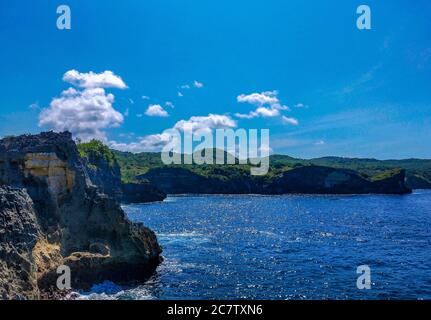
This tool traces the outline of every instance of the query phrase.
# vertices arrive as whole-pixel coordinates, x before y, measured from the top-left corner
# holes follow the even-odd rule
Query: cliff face
[[[161,201],[166,198],[166,194],[158,189],[153,185],[148,182],[134,183],[122,183],[121,170],[116,157],[115,153],[101,142],[93,139],[92,141],[78,144],[78,151],[86,167],[91,183],[99,188],[100,191],[112,197],[120,202],[129,203],[144,203],[148,202]]]
[[[121,175],[120,168],[117,164],[111,165],[107,163],[105,159],[99,158],[95,155],[90,154],[89,158],[83,160],[86,164],[87,170],[90,180],[94,185],[98,187],[101,192],[112,197],[117,200],[121,201],[122,194],[121,187]]]
[[[121,174],[120,167],[116,161],[115,156],[111,150],[100,142],[96,140],[89,141],[91,142],[78,144],[78,150],[84,164],[85,164],[88,175],[93,185],[97,186],[101,192],[112,197],[121,202],[122,191],[121,190]]]
[[[154,233],[143,226],[129,221],[115,199],[102,193],[91,181],[89,173],[79,157],[76,146],[69,133],[58,134],[50,132],[38,135],[7,138],[0,141],[0,185],[14,187],[14,191],[3,187],[2,204],[0,208],[0,230],[5,229],[10,234],[18,233],[11,226],[11,217],[16,217],[16,221],[13,225],[23,225],[22,234],[31,234],[35,236],[23,248],[24,255],[29,263],[28,270],[37,270],[29,278],[37,280],[37,289],[44,290],[56,284],[56,268],[63,264],[72,268],[72,288],[85,288],[94,283],[105,280],[123,281],[144,279],[157,265],[161,251]],[[9,298],[16,294],[28,298],[37,298],[37,290],[27,290],[23,287],[6,287],[1,283],[2,288],[8,292]],[[9,274],[12,278],[14,269],[6,266],[15,265],[15,273],[20,275],[20,260],[16,257],[14,264],[0,255],[1,273],[10,270]],[[24,228],[24,217],[31,217],[31,230]],[[1,244],[7,248],[7,241],[1,238]],[[22,283],[32,283],[30,280]]]
[[[31,298],[36,299],[39,295],[39,291],[37,283],[37,270],[32,252],[41,233],[33,206],[32,200],[24,190],[6,188],[0,187],[0,299],[18,299]]]
[[[285,172],[283,175],[268,186],[268,190],[272,193],[278,194],[293,193],[316,194],[367,194],[371,193],[380,194],[404,194],[412,192],[405,185],[405,171],[401,169],[400,173],[394,175],[388,178],[377,181],[370,181],[360,176],[355,172],[350,170],[329,168],[330,167],[310,166],[306,166]]]
[[[205,194],[288,194],[292,193],[313,194],[364,194],[369,193],[392,194],[403,194],[412,192],[405,185],[405,171],[403,170],[389,178],[376,181],[367,180],[353,171],[349,170],[315,166],[305,166],[286,171],[281,175],[273,177],[230,176],[225,172],[221,171],[217,178],[202,176],[183,168],[159,168],[153,169],[138,178],[148,180],[167,193],[176,194],[188,193]]]

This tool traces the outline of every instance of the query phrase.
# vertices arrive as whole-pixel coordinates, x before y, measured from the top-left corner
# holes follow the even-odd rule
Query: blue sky
[[[94,116],[94,126],[84,129],[85,138],[95,135],[123,148],[151,149],[151,144],[163,130],[174,127],[181,120],[214,124],[210,114],[220,116],[217,122],[235,121],[237,128],[269,128],[271,132],[271,147],[274,152],[305,158],[330,155],[386,159],[415,157],[431,159],[431,2],[425,0],[411,1],[292,0],[203,1],[193,0],[99,0],[33,1],[1,0],[0,5],[0,136],[37,132],[67,125],[64,114],[51,112],[45,121],[40,121],[44,109],[62,108],[62,103],[86,103],[77,106],[81,111],[71,114],[74,130],[82,130],[80,120],[89,113],[83,109],[94,99],[111,113],[104,119]],[[356,28],[356,8],[365,2],[372,10],[372,30],[361,31]],[[56,29],[56,7],[61,4],[69,5],[72,12],[72,30]],[[112,70],[112,77],[122,80],[125,86],[104,83],[97,85],[79,83],[79,79],[99,81],[88,73],[101,74]],[[275,98],[277,102],[261,104],[252,95]],[[71,87],[77,91],[72,102],[61,93]],[[78,72],[67,81],[63,80],[64,73],[71,70]],[[274,114],[258,113],[259,106]]]

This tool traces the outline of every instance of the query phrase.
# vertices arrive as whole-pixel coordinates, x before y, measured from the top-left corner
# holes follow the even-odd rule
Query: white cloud
[[[120,77],[116,75],[111,71],[105,71],[98,74],[90,71],[89,73],[81,73],[76,70],[70,70],[65,73],[63,77],[63,81],[67,82],[75,86],[86,89],[95,88],[114,88],[123,89],[128,88],[124,81]]]
[[[71,87],[61,93],[59,97],[53,98],[49,106],[41,111],[39,115],[39,127],[46,127],[55,131],[69,131],[76,137],[86,141],[95,138],[103,141],[107,140],[105,129],[119,126],[124,122],[124,117],[121,113],[114,109],[113,104],[115,99],[114,95],[105,92],[104,88],[111,87],[123,89],[127,87],[121,78],[109,71],[98,74],[93,72],[85,73],[81,73],[75,70],[70,70],[64,74],[63,80],[83,89],[78,89]],[[124,113],[127,117],[128,110]]]
[[[168,112],[161,106],[157,104],[155,105],[150,105],[147,109],[145,113],[147,116],[154,117],[165,117],[169,116]]]
[[[276,117],[280,116],[280,112],[278,109],[262,107],[260,107],[253,111],[247,114],[236,113],[235,116],[242,119],[251,119],[259,117],[267,118],[270,117]]]
[[[236,117],[243,119],[251,119],[261,117],[265,118],[272,117],[277,117],[281,116],[281,111],[286,111],[290,110],[288,106],[281,104],[281,103],[277,96],[279,91],[274,90],[272,91],[267,91],[260,93],[242,94],[237,97],[237,103],[246,103],[251,104],[257,107],[255,111],[252,111],[247,114],[239,113],[236,114]]]
[[[207,116],[194,116],[187,120],[183,120],[179,121],[175,124],[174,129],[184,131],[188,130],[199,131],[201,130],[206,131],[210,131],[216,129],[220,129],[235,128],[237,125],[236,121],[225,115],[210,114]]]
[[[141,98],[144,100],[150,100],[150,97],[145,95],[144,94]]]
[[[282,116],[282,120],[284,124],[291,125],[295,125],[295,126],[299,124],[299,121],[297,119],[290,117]]]
[[[235,128],[237,123],[227,115],[210,114],[207,116],[194,116],[187,120],[182,120],[177,122],[172,129],[175,129],[182,132],[192,129],[194,131],[211,131],[215,129],[222,129]],[[127,151],[136,153],[145,151],[150,152],[161,151],[163,147],[169,143],[176,142],[171,140],[176,138],[166,132],[161,134],[156,134],[150,135],[140,138],[137,142],[129,143],[121,143],[114,141],[110,141],[109,144],[111,148],[122,151]],[[181,143],[179,140],[177,143]]]
[[[166,103],[165,101],[165,106],[173,109],[175,108],[175,106],[172,102],[168,101]]]
[[[177,93],[178,97],[183,97],[184,96],[182,92],[178,91]]]
[[[196,80],[194,80],[192,84],[185,84],[180,86],[180,89],[185,90],[189,90],[193,88],[200,89],[204,87],[204,85],[203,83]],[[183,93],[182,92],[178,92],[178,96],[182,97],[183,95]]]
[[[106,137],[104,129],[111,127],[118,127],[124,122],[124,116],[113,108],[114,96],[111,94],[106,94],[104,88],[92,88],[81,91],[70,89],[63,91],[61,95],[52,100],[49,107],[42,110],[39,116],[39,126],[47,127],[56,131],[71,131],[76,137],[86,141],[95,138],[105,141]]]
[[[202,88],[204,86],[203,83],[199,82],[200,81],[195,80],[193,84],[194,87],[200,89],[198,88]]]
[[[124,113],[124,116],[127,117],[129,116],[129,108],[127,108]]]
[[[302,103],[297,103],[295,106],[295,108],[307,108],[308,106]]]
[[[147,152],[154,152],[159,151],[167,144],[172,140],[172,136],[168,134],[153,134],[155,135],[150,135],[140,138],[138,142],[128,143],[119,143],[115,141],[110,141],[109,144],[110,148],[121,151],[134,152],[132,153]]]
[[[270,105],[279,104],[279,100],[277,97],[278,92],[274,90],[275,91],[268,91],[260,93],[256,93],[248,94],[249,95],[242,94],[237,97],[237,101],[240,103],[248,103],[259,106],[262,106],[266,104]]]

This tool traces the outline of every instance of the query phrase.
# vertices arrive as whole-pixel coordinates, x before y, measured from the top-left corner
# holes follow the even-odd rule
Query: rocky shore
[[[88,289],[92,284],[107,280],[123,282],[144,280],[154,271],[160,260],[161,249],[153,232],[142,225],[130,222],[121,208],[115,196],[105,194],[97,184],[97,179],[103,180],[96,171],[89,174],[88,167],[81,158],[70,133],[57,133],[49,132],[36,135],[28,135],[7,138],[0,140],[0,299],[36,299],[56,296],[52,291],[56,286],[57,276],[57,267],[65,265],[71,269],[71,283],[73,289]],[[114,188],[114,194],[119,190]]]

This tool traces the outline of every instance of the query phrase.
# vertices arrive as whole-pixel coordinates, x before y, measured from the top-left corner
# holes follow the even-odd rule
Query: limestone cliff
[[[0,141],[0,184],[1,188],[0,225],[0,242],[1,246],[0,263],[0,275],[7,275],[3,279],[22,279],[11,282],[17,284],[12,286],[0,282],[0,292],[5,292],[4,298],[38,298],[38,292],[56,285],[56,270],[58,266],[64,264],[72,268],[72,288],[87,288],[92,284],[103,280],[124,281],[145,279],[154,269],[158,262],[161,251],[154,233],[141,225],[130,222],[115,199],[102,193],[91,181],[86,167],[82,162],[70,133],[47,133],[6,138]],[[14,245],[21,235],[31,238],[24,241],[19,240],[23,247]],[[4,254],[14,248],[20,253],[10,255]]]
[[[126,203],[143,203],[161,201],[166,198],[166,194],[158,189],[152,184],[146,181],[139,183],[122,183],[121,171],[115,153],[101,142],[97,140],[93,140],[88,143],[78,143],[78,150],[83,162],[87,169],[91,183],[96,186],[104,193],[112,197],[118,201]]]

